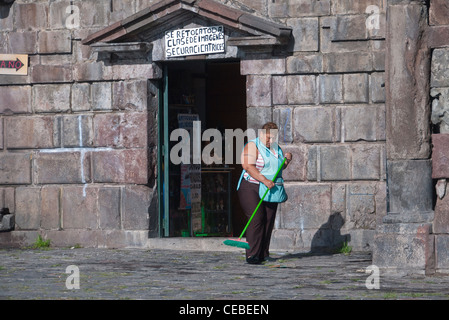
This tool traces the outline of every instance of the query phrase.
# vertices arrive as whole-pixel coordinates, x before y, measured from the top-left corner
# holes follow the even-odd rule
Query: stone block
[[[94,136],[95,138],[94,145],[98,147],[113,147],[136,148],[145,148],[147,145],[147,113],[115,113],[113,114],[97,114],[94,118]]]
[[[319,87],[320,103],[341,103],[343,96],[343,92],[342,75],[319,75]]]
[[[296,231],[294,230],[282,229],[275,229],[272,234],[270,245],[270,249],[273,250],[293,250],[295,249],[298,236]]]
[[[0,149],[1,151],[4,147],[4,143],[3,128],[3,118],[0,118]]]
[[[436,179],[445,178],[449,178],[449,133],[444,134],[433,134],[432,137],[433,150],[432,151],[432,178]]]
[[[1,215],[0,213],[0,232],[7,232],[15,229],[15,215],[13,214],[7,214]]]
[[[93,161],[93,181],[97,183],[118,183],[141,184],[146,184],[148,181],[148,163],[147,150],[112,150],[108,151],[100,151],[92,153]]]
[[[272,101],[271,92],[272,87],[271,84],[271,76],[255,76],[251,75],[247,77],[247,81],[246,85],[247,91],[247,107],[267,107],[271,106]]]
[[[328,221],[330,215],[331,205],[331,186],[322,184],[318,185],[305,185],[287,184],[286,189],[289,199],[288,201],[282,204],[280,212],[282,216],[281,222],[282,220],[281,228],[297,230],[298,229],[302,231],[306,229],[315,228],[319,228]]]
[[[293,108],[279,108],[273,110],[273,121],[277,124],[279,129],[278,132],[279,133],[278,140],[281,144],[293,142]]]
[[[268,2],[268,11],[270,17],[279,18],[283,18],[288,17],[292,18],[310,16],[310,17],[325,16],[330,14],[330,0],[288,0],[281,0],[279,1],[274,1]]]
[[[162,70],[158,66],[153,63],[152,64],[146,63],[141,64],[130,64],[132,65],[124,64],[117,64],[110,66],[105,67],[105,76],[107,76],[114,80],[136,80],[159,79],[162,77]]]
[[[112,104],[114,109],[136,111],[146,111],[148,106],[148,96],[151,92],[148,88],[148,84],[146,80],[141,80],[139,81],[124,81],[114,82],[113,87],[113,100]]]
[[[273,110],[272,108],[260,107],[250,107],[252,108],[247,108],[247,129],[251,129],[256,130],[255,132],[262,127],[265,123],[273,121]]]
[[[375,200],[376,184],[361,184],[359,185],[352,185],[348,186],[348,192],[346,200],[346,221],[345,228],[350,229],[366,229],[375,230],[376,226],[376,204]]]
[[[318,18],[314,17],[315,18],[293,18],[287,19],[287,26],[292,27],[293,30],[292,33],[294,40],[293,44],[289,46],[289,50],[294,52],[305,51],[319,51],[319,22]]]
[[[431,0],[430,3],[429,20],[429,24],[432,25],[449,25],[449,4],[447,1],[443,0]]]
[[[376,145],[353,145],[352,148],[352,179],[357,180],[379,180],[380,176],[380,172],[381,156],[380,146]]]
[[[370,77],[370,86],[369,84],[371,100],[374,103],[384,103],[386,99],[385,86],[385,73],[372,73]]]
[[[287,93],[287,77],[283,76],[273,76],[272,79],[272,90],[273,104],[276,105],[288,104]]]
[[[384,0],[345,0],[343,1],[336,1],[332,3],[332,13],[337,15],[360,14],[365,14],[367,10],[368,6],[373,5],[380,9],[378,13],[385,12],[386,8]]]
[[[396,213],[428,212],[432,211],[433,186],[431,172],[431,160],[399,160],[391,161],[387,161],[387,173],[389,181],[388,189],[389,193],[389,212]]]
[[[41,218],[41,205],[40,188],[30,187],[17,187],[16,190],[16,224],[18,230],[36,230],[40,228]]]
[[[321,180],[321,176],[319,163],[318,158],[319,160],[318,153],[320,156],[320,146],[313,145],[308,148],[307,173],[307,180],[312,181],[319,181]]]
[[[79,6],[80,24],[81,27],[106,26],[109,24],[110,2],[109,1],[87,0],[77,0],[73,1],[73,5]]]
[[[62,189],[61,203],[62,209],[62,229],[90,229],[94,230],[98,228],[98,210],[99,188],[87,186],[64,186]]]
[[[321,73],[323,70],[323,59],[321,54],[305,54],[292,56],[287,57],[286,64],[287,73],[299,73],[303,74],[312,73]]]
[[[33,170],[34,174],[35,183],[39,184],[68,183],[84,183],[90,181],[90,154],[82,152],[53,152],[47,153],[39,152],[35,157]]]
[[[116,230],[121,229],[120,210],[120,188],[116,187],[103,187],[99,189],[98,197],[98,207],[99,225],[99,229],[106,230]]]
[[[320,107],[299,107],[294,109],[294,142],[333,142],[333,121],[334,113],[333,109]]]
[[[449,196],[447,191],[446,195],[442,198],[437,197],[436,204],[434,211],[433,233],[438,234],[449,234]]]
[[[435,265],[434,249],[435,251],[434,240],[435,236],[430,234],[430,226],[421,224],[407,224],[409,232],[383,230],[375,235],[373,246],[373,264],[379,267],[384,274],[394,273],[395,274],[420,274],[431,273]]]
[[[74,83],[72,86],[71,107],[73,112],[86,111],[90,110],[91,106],[90,103],[90,84],[86,83]]]
[[[104,66],[103,62],[81,62],[73,65],[73,80],[78,82],[91,81],[98,81],[111,80],[112,76],[111,71],[104,70]]]
[[[56,31],[42,31],[39,33],[38,48],[38,52],[41,54],[45,54],[49,53],[53,54],[60,53],[71,53],[72,49],[72,39],[70,30],[60,30]]]
[[[432,88],[430,93],[432,98],[433,98],[432,103],[432,108],[431,119],[432,123],[437,127],[440,133],[449,133],[449,88]]]
[[[69,18],[71,14],[66,12],[67,8],[71,5],[72,0],[61,0],[56,2],[51,2],[49,8],[49,25],[52,30],[58,29],[62,29],[66,28],[66,22],[72,22],[72,18]]]
[[[0,184],[31,184],[31,155],[28,153],[0,153]]]
[[[288,152],[292,153],[292,162],[290,162],[287,168],[283,171],[282,175],[285,181],[305,181],[307,172],[307,162],[308,158],[307,153],[307,147],[302,144],[298,146],[294,145],[287,145],[282,147],[284,154]]]
[[[288,75],[287,78],[287,98],[288,104],[314,104],[317,102],[317,98],[316,77],[312,75]]]
[[[12,114],[27,113],[31,113],[31,86],[0,86],[0,114]]]
[[[123,212],[122,210],[123,220],[123,228],[127,230],[145,230],[149,229],[149,209],[151,201],[153,194],[153,190],[146,186],[135,186],[131,187],[124,187],[122,194],[122,204]]]
[[[326,53],[323,57],[323,61],[324,71],[330,73],[353,72],[369,72],[373,70],[372,61],[371,55],[359,51],[357,52],[340,52]]]
[[[432,60],[431,67],[431,87],[449,87],[449,48],[438,48],[433,50]]]
[[[56,229],[60,228],[60,192],[60,187],[56,186],[43,186],[41,190],[41,222],[40,227],[47,230]]]
[[[9,47],[11,51],[15,54],[37,54],[37,32],[33,31],[28,32],[13,32],[9,33]]]
[[[59,146],[59,134],[57,125],[52,117],[32,117],[28,116],[26,117],[9,117],[5,119],[6,135],[6,147],[9,149],[22,149],[45,148],[51,148]]]
[[[349,53],[357,51],[363,53],[368,54],[372,49],[370,45],[370,41],[332,41],[332,33],[331,26],[333,17],[320,17],[320,52],[325,53],[330,53],[345,52]]]
[[[28,3],[16,4],[14,8],[15,10],[15,27],[19,30],[28,30],[45,29],[47,28],[48,14],[48,4],[40,2],[41,3]]]
[[[246,59],[241,61],[240,70],[241,75],[248,75],[253,74],[251,75],[278,74],[285,74],[285,59],[264,59],[250,60]]]
[[[449,273],[449,258],[447,254],[447,253],[449,249],[449,235],[436,235],[435,238],[435,249],[436,271],[438,272],[445,273]]]
[[[71,84],[65,84],[59,85],[37,85],[33,86],[33,107],[36,112],[65,112],[70,110],[70,100]]]
[[[342,141],[358,141],[362,140],[369,141],[376,141],[378,138],[378,131],[382,132],[382,128],[378,129],[379,125],[379,108],[371,105],[363,105],[361,106],[354,106],[341,108],[341,123]]]
[[[71,115],[62,117],[62,147],[89,147],[93,145],[93,123],[92,116],[88,115]]]
[[[340,15],[331,18],[331,41],[345,41],[364,40],[368,39],[368,31],[366,27],[366,21],[367,17],[364,15]]]
[[[320,151],[321,173],[321,179],[327,181],[336,180],[334,181],[345,180],[351,180],[351,152],[349,147],[343,146],[322,146]]]
[[[5,31],[12,31],[14,24],[14,17],[13,10],[7,6],[0,6],[0,17],[3,17],[0,21],[0,30]]]
[[[72,76],[71,65],[35,65],[31,67],[31,77],[33,83],[45,83],[68,82],[72,81]]]
[[[343,84],[344,88],[343,101],[346,103],[367,103],[369,96],[368,92],[369,86],[368,80],[369,78],[367,73],[363,73],[359,74],[347,74],[343,75]]]
[[[97,83],[93,83],[91,86],[92,108],[94,110],[112,110],[112,86],[110,82],[99,82]]]

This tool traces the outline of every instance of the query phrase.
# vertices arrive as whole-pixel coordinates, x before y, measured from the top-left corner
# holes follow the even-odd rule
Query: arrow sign
[[[17,71],[23,67],[24,65],[19,59],[18,57],[16,60],[17,61],[9,60],[0,60],[0,68],[14,69],[15,67],[16,71]]]
[[[28,71],[28,55],[22,55],[0,54],[0,74],[9,75],[27,75]]]

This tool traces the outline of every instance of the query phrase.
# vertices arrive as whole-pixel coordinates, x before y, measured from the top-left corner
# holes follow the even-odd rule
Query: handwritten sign
[[[28,55],[1,54],[0,55],[0,75],[28,75]]]
[[[166,58],[175,57],[194,55],[220,53],[225,52],[225,43],[224,30],[223,26],[211,26],[207,27],[203,27],[188,29],[179,29],[165,32],[165,48]]]

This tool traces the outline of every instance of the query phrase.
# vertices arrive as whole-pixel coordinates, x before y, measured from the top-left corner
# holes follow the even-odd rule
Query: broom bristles
[[[247,249],[249,250],[250,248],[249,244],[247,242],[240,240],[234,240],[228,239],[223,242],[225,245],[242,248]]]

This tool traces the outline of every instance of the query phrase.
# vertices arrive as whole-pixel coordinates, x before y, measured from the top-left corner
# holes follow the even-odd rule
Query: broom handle
[[[268,187],[263,196],[259,202],[257,206],[249,220],[242,232],[239,238],[240,239],[242,238],[255,214],[266,196],[270,189],[269,190]],[[275,182],[276,179],[279,173],[284,165],[286,159],[284,156],[284,159],[282,163],[278,169],[272,181]]]

